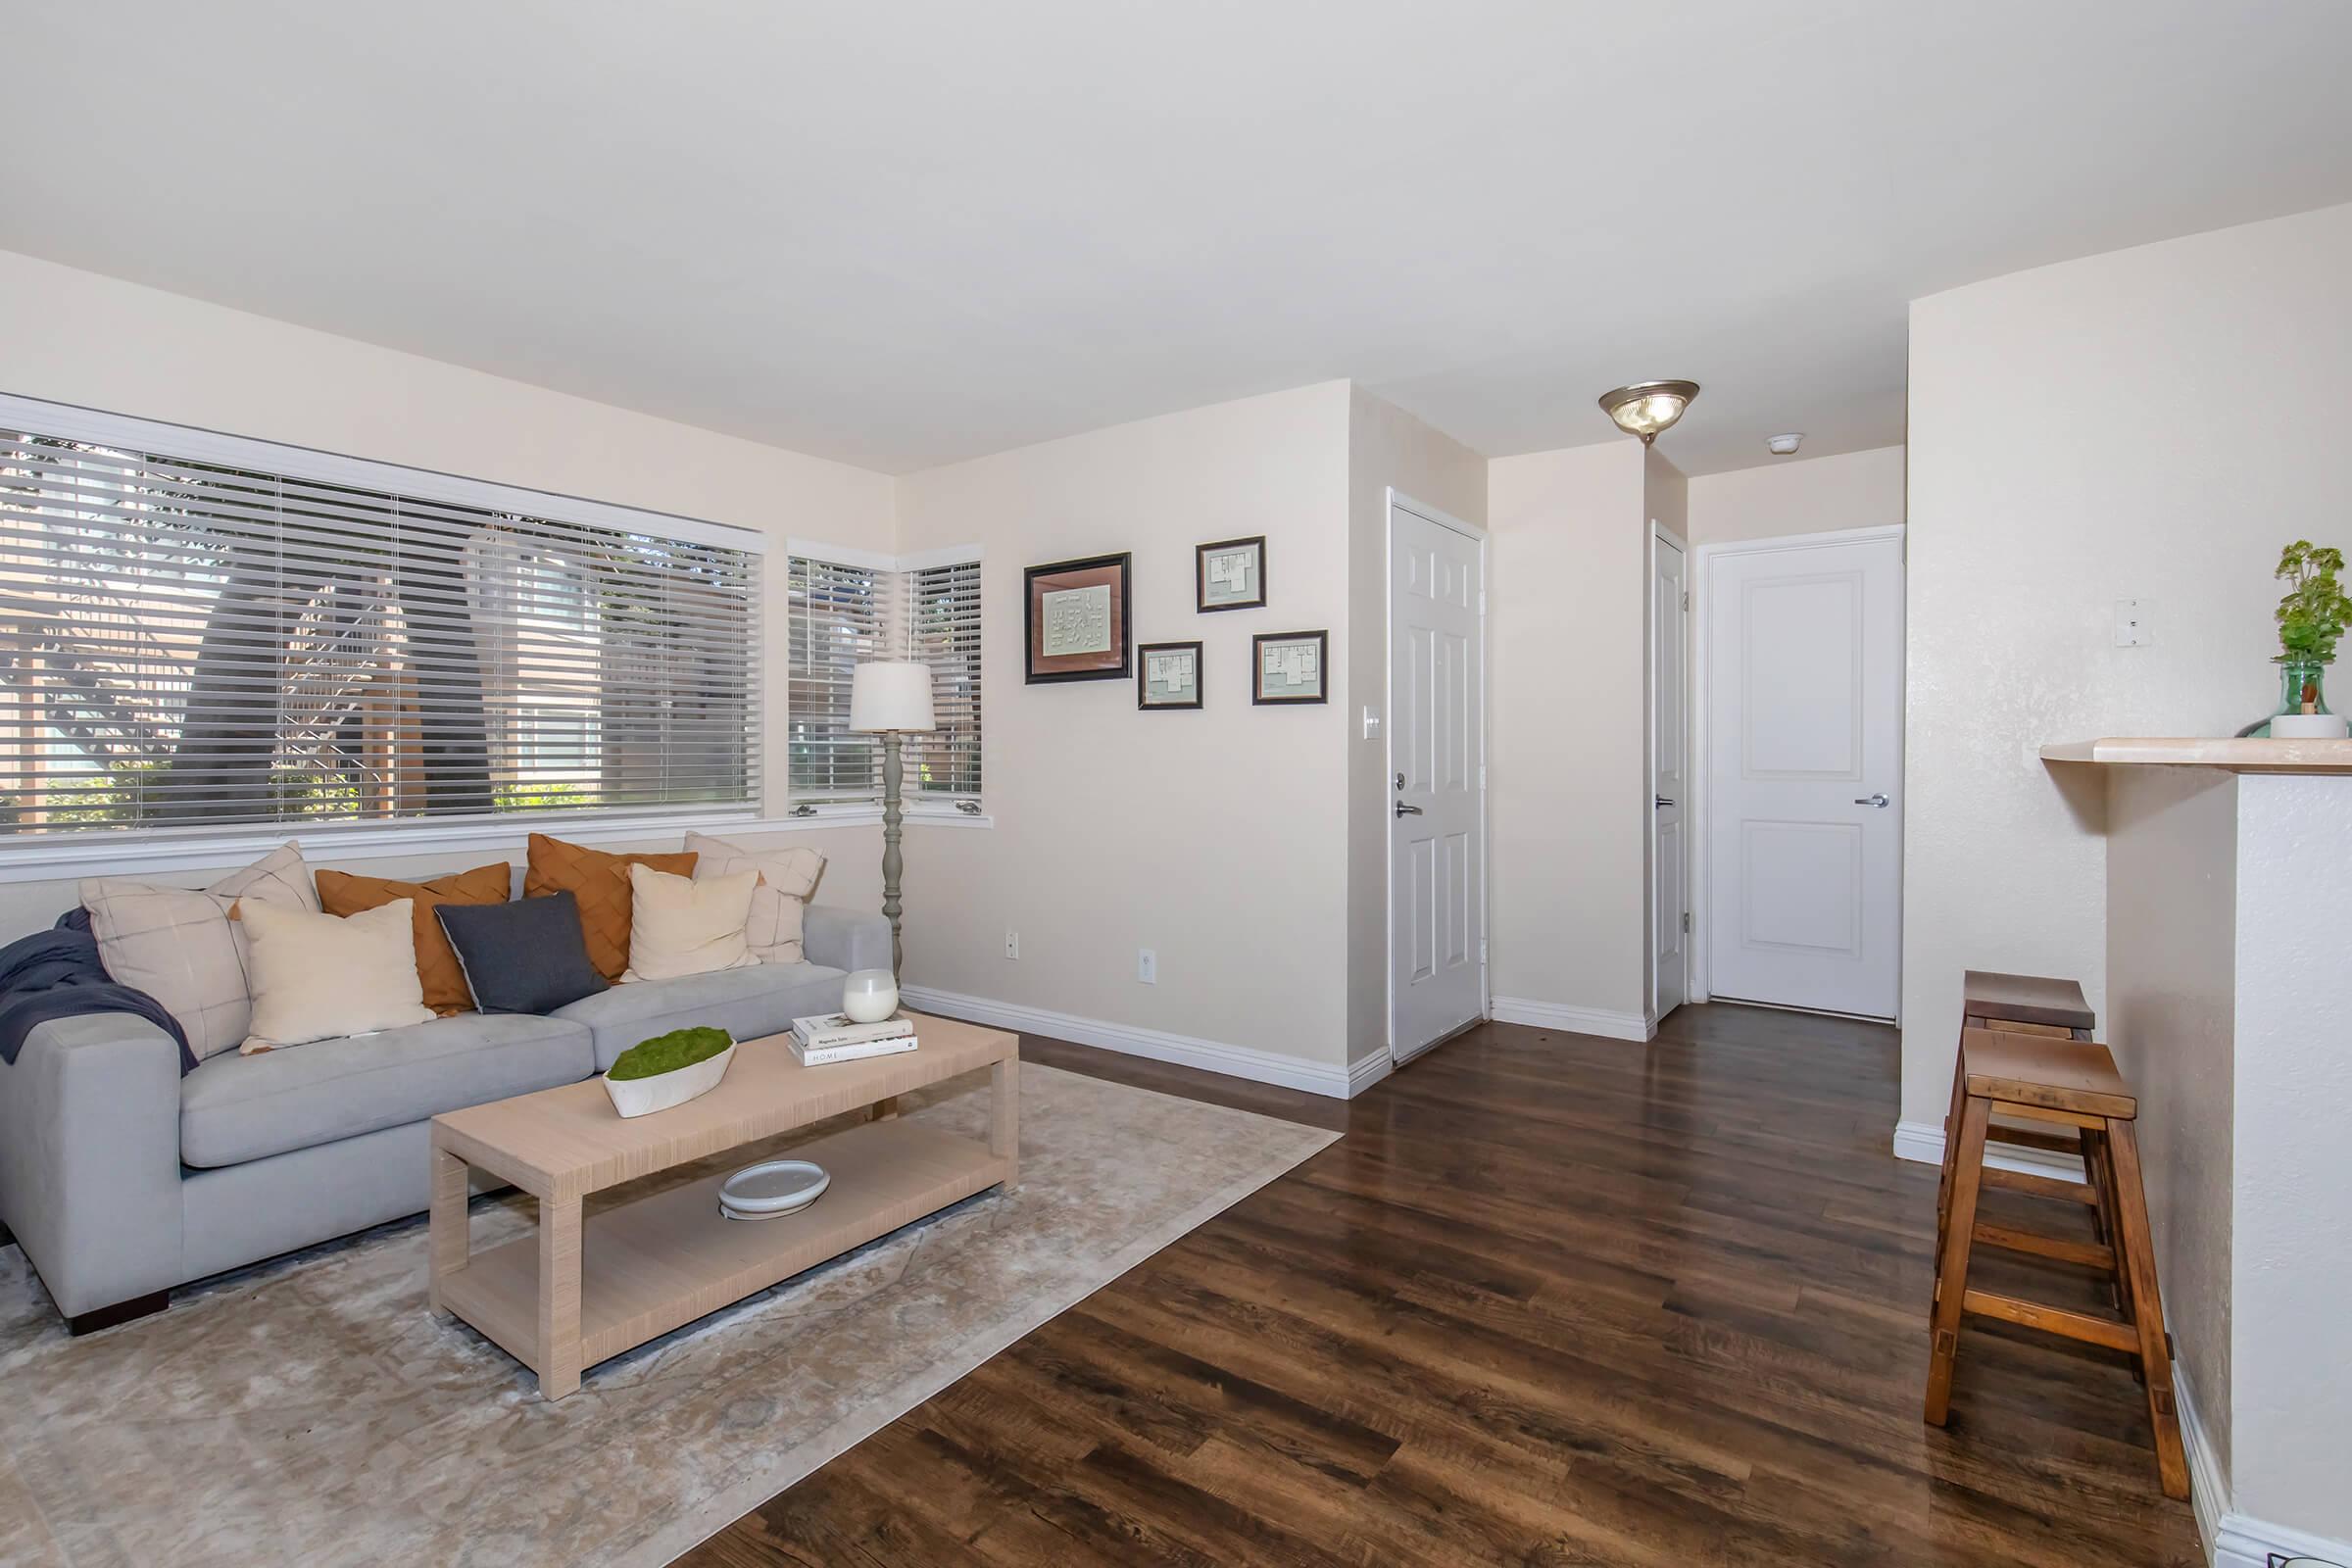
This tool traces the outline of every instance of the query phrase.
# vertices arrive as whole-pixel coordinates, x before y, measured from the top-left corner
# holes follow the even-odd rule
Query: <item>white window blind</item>
[[[171,454],[142,444],[100,443],[0,426],[0,834],[262,823],[301,824],[757,803],[758,797],[758,555],[744,550]]]
[[[971,560],[903,571],[884,566],[846,564],[796,554],[789,563],[790,736],[788,784],[795,806],[877,802],[882,792],[879,739],[848,730],[853,670],[859,662],[915,659],[932,666],[936,731],[906,738],[904,790],[910,799],[946,806],[977,801],[981,793],[980,563]]]

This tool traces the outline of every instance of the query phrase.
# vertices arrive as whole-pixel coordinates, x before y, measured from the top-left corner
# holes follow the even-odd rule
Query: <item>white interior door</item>
[[[1485,1008],[1485,839],[1484,541],[1394,503],[1391,508],[1390,698],[1392,781],[1390,884],[1392,1053],[1401,1061],[1484,1016]]]
[[[1686,554],[1679,544],[1660,530],[1652,530],[1651,557],[1649,758],[1651,793],[1650,882],[1652,984],[1652,1018],[1661,1019],[1689,999],[1689,873],[1686,823],[1688,712]]]
[[[1903,561],[1899,537],[1879,536],[1848,543],[1811,540],[1713,555],[1706,583],[1708,989],[1714,997],[1890,1018],[1896,1014],[1899,977]]]

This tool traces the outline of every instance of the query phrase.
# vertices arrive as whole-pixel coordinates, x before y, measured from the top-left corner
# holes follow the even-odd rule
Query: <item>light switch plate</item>
[[[2152,644],[2152,601],[2137,599],[2118,599],[2115,606],[2114,643],[2116,647],[2134,647]]]

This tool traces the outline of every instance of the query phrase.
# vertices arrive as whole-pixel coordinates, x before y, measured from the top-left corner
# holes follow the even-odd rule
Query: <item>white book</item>
[[[917,1050],[918,1041],[912,1035],[832,1046],[813,1045],[804,1042],[796,1036],[787,1038],[794,1056],[805,1066],[823,1065]]]
[[[908,1037],[915,1033],[912,1019],[899,1016],[872,1023],[856,1023],[841,1013],[832,1013],[793,1019],[792,1036],[804,1044],[828,1047]]]

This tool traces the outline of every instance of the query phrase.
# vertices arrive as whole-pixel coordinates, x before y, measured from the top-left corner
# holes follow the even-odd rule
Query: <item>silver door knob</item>
[[[1400,802],[1395,804],[1395,814],[1399,817],[1406,815],[1424,815],[1423,808]]]
[[[1853,804],[1869,806],[1884,808],[1890,805],[1889,797],[1882,792],[1867,797],[1855,798]]]

